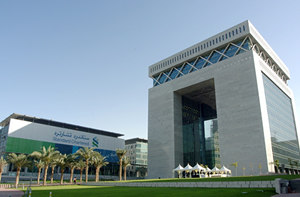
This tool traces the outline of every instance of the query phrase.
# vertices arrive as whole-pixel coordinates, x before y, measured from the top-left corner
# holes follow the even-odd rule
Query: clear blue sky
[[[86,126],[125,134],[125,139],[135,137],[147,138],[148,90],[152,85],[152,81],[148,76],[148,66],[232,26],[249,19],[288,67],[292,75],[288,85],[293,89],[296,103],[296,113],[300,118],[300,65],[299,61],[300,53],[300,1],[294,0],[279,1],[269,0],[234,1],[158,0],[127,0],[96,1],[88,0],[53,0],[49,1],[31,0],[1,0],[0,5],[0,60],[1,76],[0,121],[13,113],[17,113]]]

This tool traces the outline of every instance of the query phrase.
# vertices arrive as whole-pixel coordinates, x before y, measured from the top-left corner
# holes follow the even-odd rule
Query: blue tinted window
[[[206,61],[200,58],[199,59],[195,65],[195,66],[197,69],[201,69],[203,66],[205,62]]]
[[[170,75],[171,80],[172,79],[175,79],[178,73],[179,72],[175,69],[174,68]]]
[[[188,72],[191,70],[191,66],[189,64],[185,64],[182,70],[180,71],[184,74],[190,73]]]
[[[241,27],[239,27],[240,34],[242,32]]]
[[[250,43],[249,39],[247,39],[242,46],[242,48],[247,49],[245,50],[250,50]]]
[[[221,55],[219,53],[215,52],[214,52],[210,58],[209,61],[214,64],[214,63],[218,62],[219,59]]]
[[[159,79],[159,83],[161,84],[164,83],[164,82],[166,78],[166,77],[163,73]]]
[[[234,55],[238,48],[236,46],[232,45],[230,45],[230,46],[225,53],[225,55],[229,56],[227,57],[232,57]]]

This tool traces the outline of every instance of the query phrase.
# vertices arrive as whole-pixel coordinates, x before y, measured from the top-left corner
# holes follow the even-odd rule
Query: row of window
[[[220,42],[228,39],[229,38],[233,37],[238,34],[241,33],[246,30],[246,27],[244,25],[240,27],[238,27],[234,30],[232,30],[222,35],[207,42],[197,46],[194,48],[182,53],[183,54],[177,55],[177,56],[165,61],[166,62],[161,63],[154,67],[150,69],[150,72],[153,72],[158,70],[164,67],[172,64],[193,54],[203,50],[214,45],[219,43]]]
[[[299,149],[294,118],[291,100],[277,85],[269,79],[266,75],[262,74],[263,76],[263,81],[266,99],[268,117],[269,121],[271,135],[272,145],[273,154],[274,160],[280,160],[280,163],[283,164],[288,165],[287,156],[293,160],[299,160]]]
[[[178,66],[172,68],[157,75],[153,77],[153,85],[156,86],[164,83],[187,74],[203,68],[224,60],[249,50],[251,49],[251,44],[250,39],[251,38],[247,37],[242,40],[237,41],[229,44],[219,49],[211,51],[210,53],[205,55],[199,56],[194,59],[190,61],[185,62],[182,64]]]

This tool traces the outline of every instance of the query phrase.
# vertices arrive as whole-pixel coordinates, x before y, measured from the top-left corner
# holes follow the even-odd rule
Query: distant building
[[[139,138],[135,138],[131,139],[125,140],[125,148],[127,151],[126,156],[130,158],[130,162],[131,164],[127,169],[129,177],[130,176],[141,177],[145,177],[147,174],[147,167],[148,161],[147,163],[148,151],[148,140]]]
[[[101,169],[101,175],[117,175],[118,171],[118,158],[115,151],[117,149],[124,149],[125,141],[119,138],[122,134],[105,131],[61,122],[17,114],[12,114],[0,123],[0,156],[9,153],[20,153],[29,154],[35,151],[39,151],[44,145],[45,147],[52,146],[63,154],[68,154],[75,153],[80,147],[95,147],[95,150],[101,153],[105,157],[109,164]]]

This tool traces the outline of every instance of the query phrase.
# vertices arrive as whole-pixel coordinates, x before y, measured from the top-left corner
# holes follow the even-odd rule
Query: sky
[[[124,134],[124,139],[138,137],[147,139],[148,117],[148,89],[152,87],[152,81],[148,76],[148,66],[244,21],[248,19],[252,23],[290,70],[291,79],[288,83],[294,93],[296,117],[300,117],[300,70],[298,57],[300,57],[300,27],[299,23],[300,15],[300,1],[296,0],[277,1],[271,0],[229,0],[225,1],[183,0],[112,0],[108,1],[100,0],[53,0],[49,1],[31,0],[0,0],[0,74],[1,78],[0,115],[0,122],[11,114],[16,113],[89,127]]]

